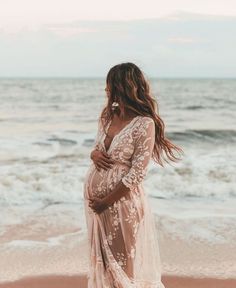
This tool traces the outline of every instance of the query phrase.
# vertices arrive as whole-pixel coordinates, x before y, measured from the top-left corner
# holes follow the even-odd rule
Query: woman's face
[[[106,85],[105,89],[104,89],[107,95],[108,98],[109,96],[109,89],[107,85]]]

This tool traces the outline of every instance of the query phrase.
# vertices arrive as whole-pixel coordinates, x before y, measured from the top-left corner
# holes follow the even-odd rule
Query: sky
[[[197,0],[167,0],[163,1],[151,0],[140,1],[126,0],[113,1],[101,0],[97,1],[63,0],[36,0],[0,0],[0,77],[104,77],[111,66],[123,62],[134,62],[142,68],[148,76],[155,77],[236,77],[236,41],[235,37],[236,25],[236,0],[231,0]]]

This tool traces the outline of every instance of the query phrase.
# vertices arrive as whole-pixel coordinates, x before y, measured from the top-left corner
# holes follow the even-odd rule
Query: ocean
[[[18,79],[0,79],[0,207],[2,216],[0,220],[0,241],[2,249],[17,247],[41,247],[41,248],[59,245],[69,238],[76,242],[86,237],[86,226],[83,203],[83,182],[85,174],[91,162],[89,156],[94,140],[97,128],[97,121],[102,109],[106,105],[105,79],[68,78],[46,79]],[[236,120],[235,116],[236,104],[236,79],[162,79],[150,78],[149,82],[153,96],[159,104],[159,113],[165,123],[165,135],[184,150],[183,160],[177,163],[166,164],[164,168],[151,160],[144,186],[159,226],[176,236],[192,240],[216,243],[229,243],[236,240],[236,148]],[[48,233],[43,240],[32,236],[46,229]],[[58,226],[64,226],[64,230],[57,231]]]

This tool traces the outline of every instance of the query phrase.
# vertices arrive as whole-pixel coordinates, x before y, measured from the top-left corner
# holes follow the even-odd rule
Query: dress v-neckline
[[[133,123],[134,120],[140,116],[141,115],[138,115],[136,116],[127,124],[115,135],[114,136],[111,141],[109,146],[108,149],[106,149],[105,144],[106,135],[104,132],[104,136],[102,141],[103,147],[106,153],[108,153],[113,143],[115,138],[119,135],[132,123]],[[112,120],[111,119],[107,127],[106,131],[107,133],[111,124]]]

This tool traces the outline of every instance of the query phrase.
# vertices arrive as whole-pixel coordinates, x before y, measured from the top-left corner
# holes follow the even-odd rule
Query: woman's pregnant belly
[[[126,165],[122,165],[121,163],[117,162],[108,170],[103,169],[97,170],[94,164],[95,163],[92,163],[85,177],[84,188],[84,198],[87,199],[94,196],[101,198],[102,198],[111,192],[125,174],[128,173],[128,172],[130,168]]]

